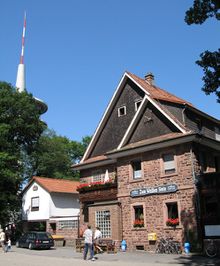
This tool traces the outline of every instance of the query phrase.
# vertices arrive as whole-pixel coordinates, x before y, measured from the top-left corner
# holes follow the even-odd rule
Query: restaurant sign
[[[154,187],[144,188],[135,189],[130,192],[130,196],[132,197],[149,196],[147,195],[159,194],[172,193],[177,191],[178,189],[177,185],[175,184],[170,184],[166,185]]]

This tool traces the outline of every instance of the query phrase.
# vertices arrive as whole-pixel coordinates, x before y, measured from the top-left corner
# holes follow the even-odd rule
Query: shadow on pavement
[[[220,258],[210,258],[200,255],[182,255],[175,259],[177,263],[192,266],[220,266]]]

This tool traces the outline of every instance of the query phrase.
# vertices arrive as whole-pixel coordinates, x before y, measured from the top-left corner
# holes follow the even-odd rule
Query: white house
[[[24,189],[23,188],[22,195],[22,213],[23,227],[24,231],[33,230],[39,230],[48,231],[54,234],[61,235],[65,237],[65,239],[75,239],[78,235],[79,213],[79,196],[77,190],[79,183],[80,182],[67,180],[50,178],[38,177],[34,176]]]

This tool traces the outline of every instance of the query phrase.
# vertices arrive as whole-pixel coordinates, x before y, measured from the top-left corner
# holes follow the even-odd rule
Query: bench
[[[75,249],[76,247],[76,252],[82,252],[84,248],[84,238],[77,238],[76,240]]]
[[[101,238],[100,240],[99,238],[98,245],[102,250],[107,252],[108,253],[116,253],[116,249],[115,242],[114,240],[110,239]]]
[[[98,246],[101,247],[102,250],[107,252],[108,253],[114,253],[118,252],[116,250],[115,241],[114,241],[111,239],[106,239],[103,238],[99,239],[99,241]],[[76,250],[76,252],[82,252],[84,248],[84,238],[77,238],[76,241],[76,246],[75,244]],[[95,251],[98,253],[98,250]]]
[[[65,240],[64,236],[60,235],[52,235],[53,240],[54,238],[54,243],[55,247],[61,246],[65,246]]]

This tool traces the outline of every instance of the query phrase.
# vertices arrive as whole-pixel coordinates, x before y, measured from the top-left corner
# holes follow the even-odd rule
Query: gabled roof
[[[41,177],[34,176],[27,185],[22,192],[23,193],[28,189],[33,182],[35,182],[37,183],[47,191],[50,193],[54,192],[59,193],[65,193],[76,194],[78,193],[77,190],[76,190],[80,183],[81,182],[75,181],[60,179],[49,178]]]
[[[161,106],[160,101],[164,101],[171,102],[178,104],[184,105],[186,104],[192,106],[191,104],[186,101],[167,92],[153,85],[131,73],[126,71],[121,79],[117,88],[103,116],[98,126],[88,147],[80,163],[84,163],[89,157],[90,153],[103,129],[108,118],[113,108],[115,103],[120,95],[120,93],[124,87],[124,86],[128,79],[132,80],[145,94],[146,100],[151,102],[158,110],[162,115],[166,117],[180,132],[185,133],[187,132],[186,128],[170,114],[170,112]],[[136,114],[128,128],[126,132],[124,137],[118,147],[119,150],[123,145],[125,145],[129,135],[131,132],[132,128],[135,124],[139,114],[141,111],[140,109]]]

